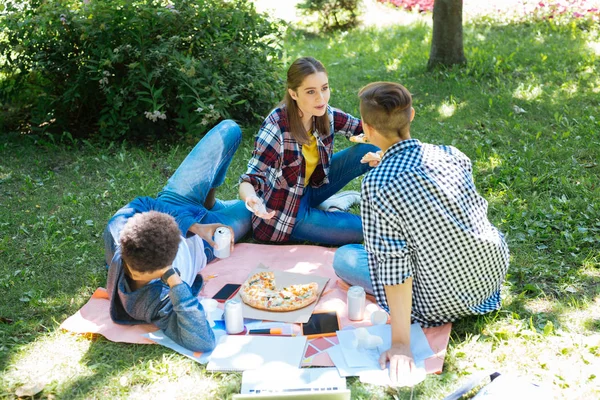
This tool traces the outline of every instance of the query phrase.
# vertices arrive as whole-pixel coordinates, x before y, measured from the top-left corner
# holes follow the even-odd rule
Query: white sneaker
[[[332,196],[319,205],[318,204],[317,209],[328,211],[346,211],[353,205],[360,202],[361,199],[360,192],[356,191],[342,191]]]

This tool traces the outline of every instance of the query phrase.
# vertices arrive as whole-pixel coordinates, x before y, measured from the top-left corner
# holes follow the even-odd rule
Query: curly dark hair
[[[138,213],[128,220],[123,229],[120,236],[120,242],[123,259],[131,269],[140,272],[152,272],[171,265],[176,256],[180,240],[181,232],[174,218],[170,215],[154,211]]]

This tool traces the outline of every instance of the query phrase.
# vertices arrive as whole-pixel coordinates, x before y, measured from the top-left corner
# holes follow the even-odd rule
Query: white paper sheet
[[[348,329],[337,332],[340,344],[327,350],[333,362],[336,366],[341,376],[359,376],[361,382],[387,386],[391,385],[388,368],[382,370],[379,363],[380,354],[391,347],[391,325],[374,325],[366,328],[369,334],[381,337],[384,342],[376,349],[365,349],[357,345],[356,329]],[[417,383],[424,379],[425,375],[424,360],[434,355],[422,329],[418,324],[412,324],[411,329],[411,348],[415,364],[418,369],[415,374],[411,374],[411,379],[417,379],[411,382],[405,381],[397,382],[401,386],[409,386]]]
[[[347,329],[336,332],[340,343],[345,360],[348,366],[353,368],[360,367],[369,367],[373,368],[377,367],[380,354],[391,347],[391,325],[388,324],[384,325],[376,325],[365,328],[370,334],[378,336],[382,338],[383,344],[376,349],[369,350],[356,346],[355,329]],[[411,349],[415,361],[422,361],[434,355],[434,354],[420,325],[416,324],[411,324]]]
[[[270,363],[285,363],[297,368],[300,364],[306,344],[306,337],[301,336],[293,337],[267,336],[253,336],[249,335],[241,336],[226,335],[221,337],[211,355],[207,367],[207,371],[242,371],[260,368]]]
[[[162,330],[157,331],[148,333],[142,335],[158,344],[164,346],[192,359],[193,360],[202,364],[208,363],[211,353],[211,352],[204,353],[200,353],[200,356],[194,355],[199,353],[197,353],[187,349],[176,343],[173,340],[166,336]],[[225,330],[213,330],[215,336],[215,340],[218,341],[221,336],[226,335]]]
[[[341,345],[336,345],[327,350],[328,354],[338,370],[341,377],[354,376],[358,376],[361,382],[366,383],[383,386],[391,386],[391,381],[389,377],[389,368],[381,369],[379,364],[375,367],[371,366],[363,367],[349,367],[345,360]],[[423,360],[416,360],[415,363],[416,367],[420,370],[416,374],[417,377],[421,376],[424,380],[425,373],[426,374]],[[400,382],[401,387],[403,382]]]
[[[331,359],[334,364],[338,370],[339,374],[343,377],[352,376],[358,376],[361,372],[375,369],[380,370],[379,364],[363,367],[350,367],[346,361],[343,353],[341,345],[337,345],[329,348],[327,352]]]

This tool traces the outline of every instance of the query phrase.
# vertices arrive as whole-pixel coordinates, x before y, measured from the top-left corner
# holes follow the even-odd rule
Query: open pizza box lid
[[[247,305],[242,300],[239,293],[234,297],[242,303],[243,318],[247,318],[280,322],[297,323],[307,323],[315,308],[325,287],[330,279],[328,278],[316,275],[307,275],[270,269],[261,263],[257,268],[248,275],[248,277],[260,272],[270,271],[274,273],[275,279],[275,285],[278,290],[286,286],[298,284],[308,284],[314,282],[318,283],[318,296],[316,301],[303,308],[297,310],[285,312],[260,310]]]

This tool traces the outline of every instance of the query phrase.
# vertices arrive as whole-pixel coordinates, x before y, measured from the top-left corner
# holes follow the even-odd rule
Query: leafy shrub
[[[233,118],[242,122],[256,120],[277,102],[282,82],[278,75],[280,68],[278,44],[280,27],[257,12],[250,0],[174,0],[170,2],[155,0],[140,1],[130,0],[56,0],[52,1],[5,1],[6,8],[0,15],[0,72],[6,76],[0,83],[0,102],[4,103],[4,111],[25,120],[33,132],[82,136],[96,135],[111,140],[127,136],[150,137],[205,132],[222,118]]]
[[[384,3],[388,3],[400,8],[403,8],[410,11],[429,12],[433,10],[434,0],[378,0],[379,2]]]
[[[356,25],[359,14],[359,8],[360,0],[305,0],[295,6],[305,15],[312,15],[316,13],[319,18],[319,23],[322,30],[328,31],[345,29]]]

